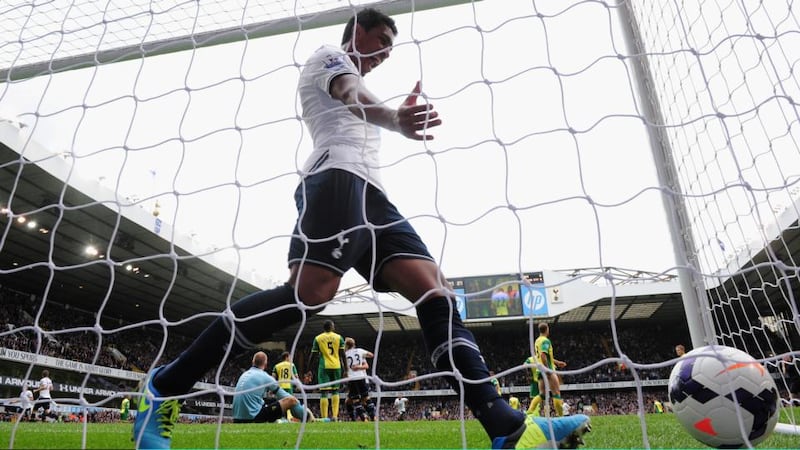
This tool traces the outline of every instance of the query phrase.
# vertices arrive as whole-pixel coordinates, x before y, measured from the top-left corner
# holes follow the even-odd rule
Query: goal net
[[[676,275],[683,304],[678,329],[687,328],[686,347],[717,343],[743,349],[773,370],[786,407],[790,405],[791,362],[800,360],[800,315],[794,254],[800,234],[797,82],[794,70],[800,57],[800,26],[791,1],[638,2],[485,0],[281,1],[11,0],[0,7],[0,142],[2,146],[0,273],[8,326],[0,331],[1,366],[10,379],[36,381],[42,367],[60,371],[67,392],[55,392],[65,405],[83,412],[113,410],[150,368],[170,361],[212,317],[243,295],[285,281],[285,257],[296,212],[291,196],[312,143],[303,123],[295,85],[306,59],[321,44],[339,44],[344,23],[363,6],[374,6],[395,17],[399,32],[390,58],[365,79],[371,90],[394,107],[422,80],[423,99],[434,104],[444,120],[433,141],[418,143],[384,131],[380,167],[390,197],[418,231],[448,277],[503,273],[474,298],[513,283],[529,287],[531,270],[590,267],[566,280],[540,283],[551,312],[467,320],[508,394],[527,398],[527,365],[494,337],[503,335],[529,356],[540,319],[579,333],[583,324],[608,336],[601,351],[562,372],[569,401],[591,409],[593,394],[581,397],[569,377],[589,379],[604,370],[623,373],[634,412],[648,412],[653,398],[666,399],[666,376],[675,360],[661,348],[639,354],[636,330],[656,309],[621,308],[616,288],[632,278],[610,268],[631,266],[637,282],[654,285]],[[377,354],[371,378],[377,396],[393,399],[398,388],[415,400],[451,398],[465,421],[464,402],[445,387],[422,354],[404,355],[402,369],[389,371],[397,333],[418,333],[412,304],[356,287],[365,281],[347,273],[334,310],[346,317],[369,310],[370,340],[361,343]],[[200,415],[221,423],[229,418],[230,391],[240,360],[207,376],[185,400]],[[263,348],[291,352],[297,362],[318,330],[305,323]],[[596,308],[563,294],[591,279],[605,284],[611,302]],[[314,381],[303,385],[301,401],[317,407]],[[3,397],[17,397],[18,385],[7,385]],[[378,409],[390,414],[391,400],[383,400]],[[657,374],[649,385],[641,379],[644,372]],[[785,408],[792,425],[800,420]]]
[[[712,2],[678,5],[668,2],[654,2],[645,6],[630,2],[626,10],[631,26],[629,37],[636,52],[648,56],[637,66],[646,120],[652,122],[651,141],[671,221],[678,263],[686,265],[682,275],[686,284],[683,292],[693,345],[720,344],[738,348],[758,358],[775,374],[781,392],[788,392],[795,378],[800,332],[794,238],[799,219],[796,171],[798,160],[796,95],[799,86],[792,70],[799,55],[794,31],[798,28],[790,3],[776,2],[766,5],[746,1],[736,5]],[[798,433],[797,419],[792,408],[785,410],[791,423],[778,429]],[[797,405],[796,395],[785,394],[783,405]]]
[[[776,374],[782,391],[788,390],[786,377],[792,375],[800,341],[794,235],[798,225],[798,112],[793,100],[798,94],[798,82],[792,71],[800,53],[795,32],[797,25],[790,3],[776,2],[770,4],[706,2],[678,6],[670,2],[652,2],[645,6],[631,2],[628,19],[636,24],[631,37],[636,51],[646,55],[639,68],[640,88],[649,112],[645,117],[653,123],[651,140],[657,160],[665,164],[660,170],[661,187],[673,212],[673,234],[677,239],[678,263],[687,265],[693,285],[684,291],[684,298],[697,304],[686,308],[698,312],[689,319],[693,345],[719,344],[736,347],[762,360]],[[781,370],[788,361],[789,371]]]

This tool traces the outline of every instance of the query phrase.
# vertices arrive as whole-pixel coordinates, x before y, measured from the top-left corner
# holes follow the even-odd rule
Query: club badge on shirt
[[[341,67],[344,63],[344,55],[328,55],[323,61],[324,67],[329,70],[336,70]]]

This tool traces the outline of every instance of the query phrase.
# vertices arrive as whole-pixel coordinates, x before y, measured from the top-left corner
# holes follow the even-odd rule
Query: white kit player
[[[346,402],[346,407],[349,414],[353,420],[374,421],[375,417],[375,409],[374,404],[369,395],[369,391],[367,383],[367,371],[369,364],[367,360],[374,357],[373,353],[362,348],[357,347],[353,338],[349,337],[345,339],[345,355],[347,363],[347,376],[350,380],[348,384],[348,394]]]

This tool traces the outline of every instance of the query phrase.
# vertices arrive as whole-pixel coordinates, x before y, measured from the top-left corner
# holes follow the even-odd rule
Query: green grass
[[[381,448],[414,449],[437,448],[487,448],[491,444],[476,420],[468,420],[464,425],[466,444],[462,440],[460,421],[421,421],[362,423],[345,422],[307,424],[299,441],[301,426],[297,424],[223,424],[218,435],[218,426],[211,424],[181,424],[176,426],[172,448],[299,448],[344,448],[348,449],[375,448],[379,442]],[[11,423],[3,422],[0,426],[0,448],[45,448],[49,449],[80,448],[107,449],[134,448],[130,439],[132,426],[127,424],[75,424]],[[657,448],[707,448],[683,431],[671,414],[656,415],[650,414],[646,416],[647,441],[643,440],[642,426],[637,416],[598,416],[592,418],[593,431],[585,436],[587,448]],[[799,448],[800,437],[774,433],[759,448]],[[377,440],[378,425],[381,441]]]

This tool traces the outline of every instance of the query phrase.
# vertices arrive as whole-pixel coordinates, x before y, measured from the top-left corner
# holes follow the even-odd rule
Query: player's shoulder
[[[331,57],[346,56],[346,52],[340,47],[328,44],[323,44],[311,53],[309,59],[325,59]]]
[[[263,379],[263,378],[267,377],[271,378],[271,376],[265,371],[254,367],[250,369],[252,376],[258,377]]]
[[[338,47],[330,45],[323,45],[316,49],[309,57],[307,61],[307,66],[314,69],[331,71],[340,70],[346,68],[348,63],[347,59],[347,55],[345,51]]]

